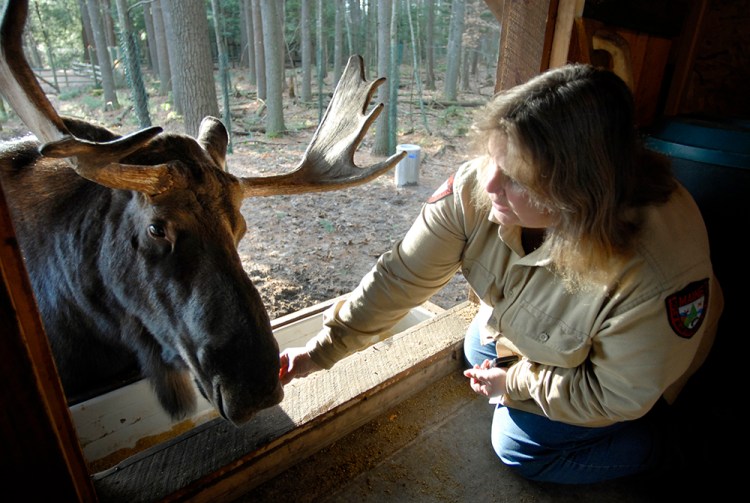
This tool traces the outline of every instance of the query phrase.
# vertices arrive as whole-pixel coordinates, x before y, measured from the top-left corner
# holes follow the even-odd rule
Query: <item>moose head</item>
[[[262,299],[242,267],[236,247],[248,228],[239,208],[246,197],[334,190],[368,182],[396,165],[402,153],[362,169],[354,164],[354,153],[384,105],[380,104],[366,112],[375,90],[385,79],[366,81],[361,56],[351,57],[319,126],[295,171],[281,175],[249,178],[236,177],[224,170],[228,133],[219,119],[205,117],[197,138],[165,133],[157,126],[123,136],[84,121],[60,117],[45,95],[23,55],[22,34],[27,15],[27,1],[8,1],[0,29],[0,91],[34,136],[9,142],[0,148],[0,173],[39,310],[68,400],[91,395],[102,385],[134,368],[150,380],[162,406],[175,418],[183,417],[195,407],[192,379],[223,417],[238,425],[246,422],[256,411],[277,404],[284,395],[278,379],[279,352]]]

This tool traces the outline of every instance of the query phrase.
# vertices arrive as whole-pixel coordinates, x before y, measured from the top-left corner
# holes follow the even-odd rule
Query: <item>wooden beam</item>
[[[13,495],[16,489],[22,488],[22,500],[47,500],[52,489],[58,501],[96,501],[96,496],[77,438],[28,278],[11,219],[4,192],[0,186],[0,300],[0,316],[4,330],[0,337],[0,405],[3,411],[0,415],[0,444],[2,448],[0,471],[5,482],[5,491]],[[42,483],[20,483],[42,477]]]
[[[92,472],[102,472],[133,456],[158,444],[175,438],[194,428],[219,417],[218,413],[195,386],[198,402],[194,412],[178,421],[174,421],[159,404],[147,379],[142,379],[110,392],[76,404],[70,408],[84,455]],[[343,296],[271,321],[280,350],[302,346],[319,331],[323,321],[323,309],[345,296]],[[427,301],[411,311],[390,331],[389,335],[400,333],[446,310]]]
[[[570,44],[575,19],[582,17],[584,8],[585,0],[559,0],[552,39],[549,63],[549,68],[555,68],[563,65],[567,63]]]
[[[451,372],[459,372],[463,367],[462,339],[478,307],[470,302],[466,302],[340,361],[329,371],[318,372],[302,380],[296,380],[285,387],[285,400],[278,406],[262,411],[248,424],[238,428],[221,419],[214,420],[172,441],[157,446],[121,463],[110,470],[93,475],[100,499],[113,503],[139,501],[231,501],[347,434]]]
[[[695,54],[703,36],[703,27],[709,4],[709,0],[698,0],[690,3],[690,10],[682,28],[679,39],[681,44],[677,53],[677,58],[671,84],[664,109],[664,116],[674,116],[680,114],[682,104],[695,58]]]
[[[495,92],[507,89],[526,81],[546,68],[550,56],[544,52],[552,44],[548,40],[552,32],[551,20],[557,7],[557,0],[548,0],[529,2],[521,2],[509,0],[505,0],[503,7],[501,26],[500,54],[496,72]]]

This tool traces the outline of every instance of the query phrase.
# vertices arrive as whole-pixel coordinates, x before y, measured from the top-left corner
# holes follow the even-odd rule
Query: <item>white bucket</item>
[[[411,144],[399,144],[396,148],[396,152],[407,152],[406,156],[397,164],[395,171],[395,182],[397,187],[409,185],[418,185],[419,172],[421,157],[421,147]]]

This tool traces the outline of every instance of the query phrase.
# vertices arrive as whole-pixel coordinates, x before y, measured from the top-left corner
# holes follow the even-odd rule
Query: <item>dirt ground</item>
[[[401,138],[401,143],[415,143],[421,146],[424,155],[417,185],[397,187],[393,170],[366,185],[333,192],[287,196],[277,196],[246,200],[243,209],[249,228],[248,234],[239,245],[239,251],[246,270],[264,298],[272,318],[277,317],[349,292],[356,287],[363,275],[369,271],[379,256],[388,250],[403,236],[417,216],[423,203],[457,167],[461,161],[460,156],[442,142],[425,138]],[[230,166],[231,172],[245,176],[258,171],[257,166],[276,164],[268,169],[292,170],[302,153],[310,135],[306,132],[287,135],[285,144],[255,144],[249,152],[239,145]],[[441,307],[448,308],[466,299],[467,286],[459,273],[451,283],[430,300]],[[364,152],[354,158],[361,165],[380,160]],[[366,151],[369,141],[360,149]]]
[[[261,293],[272,319],[288,314],[351,291],[380,255],[391,248],[403,235],[417,216],[423,203],[468,156],[466,149],[466,132],[479,103],[486,101],[491,94],[492,72],[488,71],[484,84],[473,91],[461,92],[459,101],[469,106],[438,104],[440,91],[426,92],[424,109],[420,106],[412,84],[402,81],[398,118],[399,142],[419,145],[422,153],[418,184],[396,187],[394,170],[365,185],[334,192],[246,199],[242,209],[248,224],[248,233],[238,247],[245,269]],[[232,76],[234,93],[230,102],[232,146],[227,162],[230,172],[239,176],[263,176],[291,171],[298,163],[317,126],[318,103],[302,103],[284,94],[284,119],[289,132],[271,139],[263,133],[264,107],[241,76]],[[83,117],[123,134],[138,130],[135,114],[127,108],[127,90],[118,93],[125,108],[106,112],[91,104],[97,101],[86,94],[69,97],[49,96],[61,114]],[[169,131],[182,132],[182,122],[158,96],[151,94],[152,123]],[[459,272],[449,285],[430,300],[439,306],[447,309],[466,299],[468,287]],[[355,156],[355,162],[360,165],[383,160],[371,155],[375,128],[369,131]],[[23,133],[24,127],[11,113],[0,130],[0,141]]]

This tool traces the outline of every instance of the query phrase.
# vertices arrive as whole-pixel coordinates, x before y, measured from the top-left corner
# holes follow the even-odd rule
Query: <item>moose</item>
[[[279,351],[263,301],[242,266],[236,247],[249,227],[240,211],[244,198],[332,190],[363,184],[390,170],[402,157],[401,153],[361,169],[354,162],[354,153],[383,107],[382,102],[366,112],[376,89],[386,79],[366,80],[361,56],[351,56],[323,117],[297,168],[288,173],[261,177],[237,177],[226,171],[227,130],[218,118],[205,117],[196,138],[151,127],[123,136],[83,120],[60,116],[42,90],[23,54],[22,37],[28,9],[26,0],[8,0],[0,28],[0,91],[32,134],[0,145],[0,176],[33,292],[68,403],[75,403],[99,393],[102,387],[135,374],[149,379],[161,406],[174,419],[185,417],[197,404],[193,382],[223,417],[238,426],[247,422],[257,411],[278,404],[284,396],[279,380]]]

